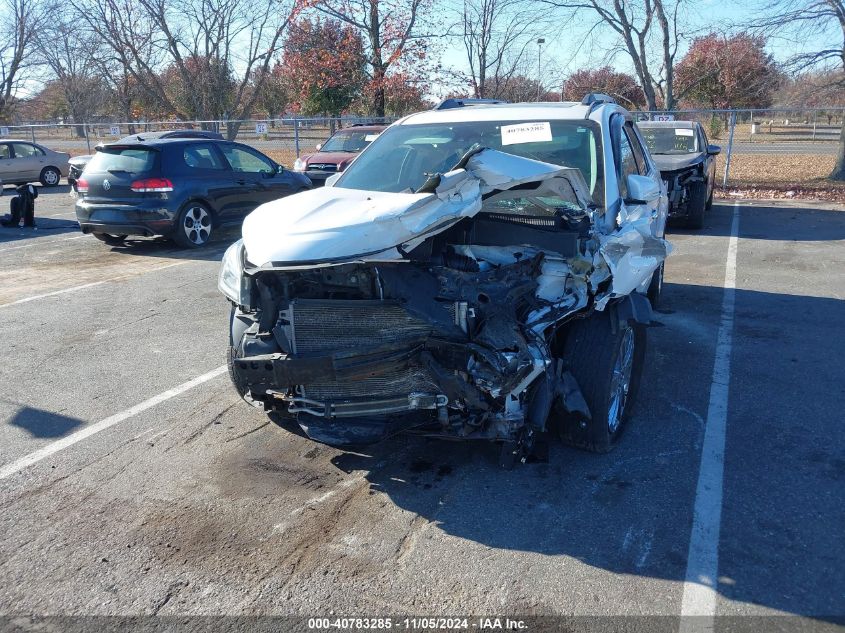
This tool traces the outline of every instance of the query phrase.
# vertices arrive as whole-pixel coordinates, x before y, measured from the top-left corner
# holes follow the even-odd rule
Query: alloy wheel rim
[[[187,211],[183,225],[184,230],[188,240],[197,245],[205,244],[209,239],[211,231],[211,219],[209,213],[202,207],[197,206],[191,208]]]
[[[611,401],[608,414],[608,429],[611,434],[617,431],[621,423],[627,401],[631,380],[634,352],[634,333],[632,327],[627,327],[623,333],[613,370],[611,385]]]
[[[44,175],[44,180],[50,185],[58,183],[58,179],[55,171],[51,170],[47,170]]]

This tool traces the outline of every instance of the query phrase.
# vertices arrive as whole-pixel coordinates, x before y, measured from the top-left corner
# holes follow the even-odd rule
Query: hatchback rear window
[[[131,173],[144,173],[152,170],[155,164],[157,152],[148,148],[107,148],[98,150],[87,166],[85,171],[92,173],[114,172],[119,171]]]

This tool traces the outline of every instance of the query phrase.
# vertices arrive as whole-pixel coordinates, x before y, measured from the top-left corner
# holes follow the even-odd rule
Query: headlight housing
[[[250,285],[249,280],[244,274],[243,255],[244,251],[243,240],[238,240],[227,249],[223,256],[218,278],[218,289],[230,300],[240,306],[249,307],[250,299]]]
[[[294,161],[293,168],[294,171],[302,172],[306,171],[307,167],[306,161],[300,158],[298,158]]]

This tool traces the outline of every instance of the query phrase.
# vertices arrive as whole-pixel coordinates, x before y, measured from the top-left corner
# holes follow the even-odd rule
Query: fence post
[[[754,119],[753,117],[754,113],[752,109],[750,112],[749,137],[749,142],[753,141]]]
[[[726,161],[723,179],[723,189],[726,189],[728,182],[733,140],[736,121],[736,112],[732,110],[730,118],[730,127]]]
[[[296,157],[299,158],[300,154],[299,134],[298,125],[298,119],[296,115],[294,115],[294,135],[295,149]]]
[[[30,126],[31,138],[33,144],[36,143],[35,134],[35,128],[34,126]]]
[[[816,141],[816,133],[817,117],[817,113],[814,109],[813,114],[813,126],[812,137],[812,141]]]

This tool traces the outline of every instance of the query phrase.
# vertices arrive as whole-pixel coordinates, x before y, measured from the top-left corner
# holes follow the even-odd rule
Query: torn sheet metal
[[[653,236],[651,232],[651,225],[647,218],[639,218],[626,224],[617,231],[599,237],[600,245],[599,253],[609,269],[612,278],[611,287],[611,295],[624,296],[642,287],[671,251],[671,245],[665,239]]]
[[[293,265],[317,262],[363,259],[378,261],[401,259],[401,248],[443,231],[462,219],[474,216],[480,211],[483,195],[534,182],[549,182],[544,190],[585,210],[590,202],[587,186],[578,170],[553,165],[487,149],[472,156],[465,167],[441,175],[439,184],[433,193],[391,193],[345,189],[337,187],[314,189],[262,205],[248,216],[243,223],[243,239],[251,262],[259,267],[272,262]]]

